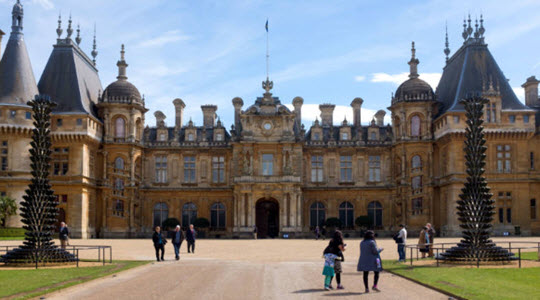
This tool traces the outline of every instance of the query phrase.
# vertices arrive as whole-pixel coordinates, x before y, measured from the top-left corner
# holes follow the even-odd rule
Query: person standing
[[[322,226],[321,233],[323,241],[324,239],[325,241],[325,239],[327,232],[325,226]]]
[[[186,233],[186,240],[188,244],[187,245],[188,249],[188,253],[194,253],[196,236],[196,232],[194,229],[194,228],[193,224],[190,224],[188,229]]]
[[[429,246],[430,242],[429,238],[428,229],[427,227],[423,227],[423,228],[419,235],[418,247],[420,252],[422,253],[422,258],[425,258],[426,254],[429,250]]]
[[[157,262],[158,260],[159,262],[161,257],[161,261],[164,261],[164,246],[167,242],[167,241],[164,236],[163,236],[159,226],[156,226],[152,238],[155,250]],[[159,251],[161,251],[161,256],[159,255]]]
[[[334,262],[334,274],[336,278],[337,285],[337,289],[345,289],[341,284],[341,279],[342,267],[341,262],[344,262],[344,257],[343,253],[345,250],[346,244],[344,243],[342,231],[336,230],[326,249],[324,250],[324,254],[331,253],[337,256]],[[330,289],[332,289],[331,283],[332,279],[331,277],[329,285]]]
[[[364,236],[364,240],[360,244],[360,255],[357,267],[357,271],[363,271],[363,281],[365,289],[365,293],[369,293],[368,282],[368,276],[370,271],[374,271],[374,284],[372,290],[379,292],[378,286],[379,272],[382,271],[382,264],[380,254],[383,250],[382,248],[377,248],[377,245],[374,239],[374,232],[370,230],[367,230]]]
[[[254,225],[253,234],[254,239],[257,239],[257,234],[258,230],[256,225]]]
[[[405,248],[407,236],[407,232],[404,224],[399,224],[400,229],[396,237],[395,236],[395,240],[398,245],[399,262],[404,262],[406,261],[406,257]]]
[[[318,240],[320,236],[320,230],[319,226],[316,226],[315,230],[316,240]]]
[[[175,233],[173,234],[172,241],[173,246],[174,248],[176,261],[180,259],[180,248],[182,243],[184,239],[184,235],[181,229],[181,225],[177,225],[175,229]]]
[[[66,249],[67,243],[68,245],[69,234],[69,230],[65,222],[61,222],[59,233],[59,237],[62,249]]]
[[[434,242],[434,238],[436,234],[436,232],[432,225],[429,223],[427,223],[426,226],[428,229],[427,231],[429,235],[429,252],[428,257],[432,257],[434,256],[433,251]]]

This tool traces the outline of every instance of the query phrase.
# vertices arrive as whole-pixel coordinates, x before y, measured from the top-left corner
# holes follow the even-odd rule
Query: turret
[[[538,85],[540,81],[537,80],[535,76],[532,76],[526,79],[528,80],[521,86],[524,88],[525,92],[525,104],[530,107],[535,107],[540,106],[540,100],[538,92]]]

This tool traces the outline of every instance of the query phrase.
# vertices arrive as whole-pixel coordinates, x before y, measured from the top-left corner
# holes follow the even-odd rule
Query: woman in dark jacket
[[[339,257],[335,259],[334,270],[336,278],[337,285],[337,289],[345,289],[341,284],[341,278],[342,268],[341,264],[344,260],[343,252],[345,251],[346,244],[344,243],[342,231],[336,230],[333,236],[323,254],[330,253],[334,254]],[[330,282],[329,288],[332,289],[331,282]]]
[[[161,261],[164,261],[164,246],[167,242],[166,238],[162,234],[159,226],[156,226],[155,230],[152,237],[153,242],[156,254],[156,257],[157,261],[160,261],[160,257],[161,257]],[[161,256],[159,254],[160,249],[161,251]]]
[[[372,288],[375,291],[380,291],[377,286],[379,277],[379,272],[382,271],[382,265],[380,257],[380,252],[384,249],[378,248],[374,239],[374,232],[370,230],[367,230],[364,236],[364,240],[360,244],[360,255],[357,268],[357,271],[363,271],[363,280],[365,288],[365,292],[368,293],[369,292],[368,283],[368,277],[369,271],[373,271],[375,275],[374,276],[374,284]]]

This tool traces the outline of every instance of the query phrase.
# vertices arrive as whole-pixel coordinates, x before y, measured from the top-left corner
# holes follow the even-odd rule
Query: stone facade
[[[292,99],[292,111],[271,93],[274,84],[267,78],[263,83],[264,94],[245,109],[243,99],[233,98],[234,122],[229,131],[216,116],[217,105],[202,105],[203,125],[197,126],[182,115],[186,105],[182,99],[173,99],[174,126],[165,126],[165,114],[157,110],[155,127],[145,126],[145,100],[134,85],[127,81],[127,65],[122,48],[117,80],[103,90],[95,66],[96,48],[92,53],[92,61],[71,38],[71,19],[64,39],[59,20],[58,39],[38,86],[26,68],[30,63],[22,44],[22,6],[17,3],[14,12],[14,29],[9,40],[19,41],[18,47],[8,45],[0,65],[0,143],[1,149],[0,192],[20,201],[31,176],[28,153],[32,123],[29,107],[25,105],[28,89],[17,89],[11,78],[21,75],[26,85],[50,95],[59,105],[53,113],[52,135],[54,144],[51,180],[59,200],[60,218],[69,224],[75,237],[145,237],[167,217],[178,218],[185,227],[201,216],[212,222],[207,235],[227,237],[251,237],[256,225],[261,236],[307,237],[315,226],[330,217],[340,217],[346,230],[352,230],[356,217],[368,215],[374,228],[384,235],[396,230],[399,223],[407,224],[413,233],[430,221],[444,235],[458,235],[459,231],[455,210],[457,200],[466,176],[464,161],[463,144],[466,115],[454,102],[468,92],[480,92],[491,101],[486,111],[487,160],[486,175],[496,201],[495,233],[514,232],[514,226],[520,226],[522,234],[540,234],[540,151],[540,104],[537,79],[531,76],[524,85],[526,92],[526,106],[519,102],[502,75],[483,40],[484,29],[474,35],[466,30],[464,45],[447,61],[441,81],[436,91],[418,77],[418,61],[413,44],[409,79],[402,84],[388,102],[392,123],[384,124],[385,110],[378,111],[368,125],[361,125],[362,98],[352,99],[353,120],[338,123],[333,120],[334,104],[320,104],[321,117],[306,129],[301,123],[303,98]],[[70,55],[77,63],[67,66],[62,55]],[[71,70],[63,80],[58,80],[58,70]],[[21,226],[17,216],[8,220],[11,226]],[[12,56],[24,59],[19,65],[12,65]],[[85,83],[71,83],[69,75]],[[461,59],[468,51],[472,61]]]

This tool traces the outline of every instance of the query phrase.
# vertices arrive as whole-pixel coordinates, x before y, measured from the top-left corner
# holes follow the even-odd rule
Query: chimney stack
[[[161,111],[156,111],[154,114],[156,121],[156,127],[163,127],[165,126],[165,122],[164,121],[166,117]]]
[[[363,103],[363,99],[359,98],[355,98],[350,104],[353,110],[353,125],[356,127],[360,127],[361,125],[361,107]]]
[[[537,80],[535,76],[530,76],[532,77],[527,78],[527,80],[522,86],[525,90],[525,104],[530,107],[540,106],[540,101],[538,91],[538,85],[540,81]]]
[[[203,124],[205,128],[213,128],[215,124],[216,115],[217,107],[216,105],[202,105],[201,108],[203,112]]]
[[[384,126],[384,118],[386,114],[386,112],[384,110],[380,110],[376,112],[375,117],[377,126],[381,127]]]
[[[302,122],[301,119],[301,109],[304,101],[303,98],[299,97],[295,97],[292,102],[294,107],[295,119],[295,123],[298,130],[300,130]]]
[[[183,111],[185,107],[185,103],[179,98],[178,98],[174,100],[173,103],[175,107],[175,128],[176,130],[180,130],[182,128],[183,122]]]
[[[0,32],[0,59],[1,57],[1,44],[2,38],[5,34],[1,29]]]
[[[318,106],[321,112],[320,118],[321,116],[321,125],[324,127],[329,127],[333,126],[333,113],[335,106],[336,105],[330,104],[322,104]]]
[[[236,134],[239,135],[241,131],[241,122],[240,117],[241,111],[243,104],[244,104],[242,99],[239,97],[234,97],[236,98],[232,99],[232,105],[233,103],[235,113],[234,114],[234,123]]]

